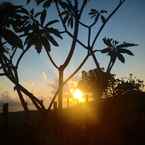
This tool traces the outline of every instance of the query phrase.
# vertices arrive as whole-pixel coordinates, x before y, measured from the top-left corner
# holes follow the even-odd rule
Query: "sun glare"
[[[77,89],[73,92],[73,96],[75,100],[76,99],[78,102],[82,103],[85,102],[84,94],[81,90]]]

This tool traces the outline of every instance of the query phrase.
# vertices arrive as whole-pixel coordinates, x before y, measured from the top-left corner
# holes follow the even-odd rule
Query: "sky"
[[[145,80],[145,24],[145,0],[126,0],[126,1],[109,22],[104,29],[101,34],[95,45],[95,48],[100,49],[105,47],[102,41],[102,38],[107,37],[113,38],[121,42],[125,41],[140,44],[136,47],[135,47],[129,49],[134,53],[135,56],[126,56],[126,60],[125,64],[121,64],[118,60],[112,70],[112,73],[117,74],[118,77],[127,77],[129,73],[133,73],[136,77],[140,79]],[[45,97],[50,95],[57,81],[56,81],[58,77],[57,72],[50,63],[45,53],[43,51],[39,56],[35,51],[33,47],[25,56],[20,65],[19,70],[19,74],[21,79],[21,83],[22,83],[28,88],[39,96],[45,96]],[[60,45],[58,48],[53,48],[51,53],[57,64],[63,63],[68,51],[69,46],[71,41],[65,35],[63,41],[58,41]],[[101,9],[105,9],[109,12],[118,4],[119,0],[92,0],[87,6],[87,10],[90,10],[92,8]],[[65,76],[67,76],[74,70],[85,55],[86,51],[82,49],[79,45],[73,57],[71,62],[67,68],[65,72]],[[4,77],[0,77],[0,96],[7,93],[9,97],[15,100],[18,97],[14,94],[12,86],[14,86]],[[106,67],[107,63],[108,63],[109,59],[107,55],[103,55],[98,52],[96,55],[102,67]],[[82,69],[87,71],[90,69],[96,68],[95,67],[94,63],[91,58],[87,62]],[[86,34],[85,29],[81,29],[79,36],[80,40],[82,40],[85,44],[86,40]],[[89,17],[85,12],[82,19],[86,24],[90,22]],[[0,0],[0,2],[7,1],[17,3],[23,3],[24,5],[24,0]],[[56,15],[53,9],[48,15],[48,19],[53,19]],[[93,35],[96,31],[96,28],[93,29]],[[36,5],[33,3],[27,7]]]

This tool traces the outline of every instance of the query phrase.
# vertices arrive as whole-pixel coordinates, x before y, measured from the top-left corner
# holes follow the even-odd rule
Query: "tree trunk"
[[[19,89],[17,89],[17,92],[20,99],[20,101],[23,107],[25,112],[28,112],[29,110],[27,104],[22,95]]]
[[[34,95],[29,92],[29,91],[19,84],[17,84],[16,89],[17,89],[25,94],[26,95],[30,98],[34,105],[37,109],[37,110],[42,111],[46,110],[45,109],[44,105],[43,104],[40,100],[33,96]],[[17,87],[18,87],[19,88],[17,88]]]
[[[58,95],[58,109],[61,110],[63,106],[63,70],[59,70],[59,86],[58,86],[60,90],[59,94]]]

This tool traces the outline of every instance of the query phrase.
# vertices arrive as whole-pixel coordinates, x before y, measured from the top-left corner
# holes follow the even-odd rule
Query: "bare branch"
[[[58,69],[59,68],[55,62],[54,61],[50,54],[51,53],[47,53],[48,56],[50,60],[54,67]]]
[[[57,11],[62,24],[65,31],[63,32],[65,32],[72,38],[74,38],[73,34],[70,33],[67,28],[61,15],[61,13],[58,5],[57,2],[55,2]],[[76,39],[77,42],[86,49],[87,49],[87,45],[86,47],[81,41]]]
[[[29,47],[26,47],[25,51],[24,49],[23,51],[19,57],[16,63],[16,68],[18,68],[19,64],[22,59],[24,55],[29,49]]]
[[[89,57],[90,56],[92,55],[89,53],[87,53],[87,54],[84,58],[80,64],[72,74],[64,81],[61,87],[63,87],[70,79],[76,75],[76,74],[82,67],[85,63]],[[53,104],[53,103],[55,100],[61,89],[62,88],[58,88],[56,92],[52,98],[52,99],[48,108],[48,112],[50,110]],[[98,52],[96,51],[101,51],[99,50],[94,50],[93,53]]]
[[[16,54],[17,48],[15,47],[13,52],[11,56],[10,55],[10,60],[12,63],[12,60],[15,54]]]
[[[0,73],[0,76],[5,76],[7,74],[3,73]]]
[[[80,18],[82,14],[84,9],[87,2],[87,0],[84,0],[80,10],[79,16]]]
[[[80,21],[79,20],[80,25],[81,25],[86,28],[89,28],[89,26]]]
[[[76,73],[80,70],[87,60],[88,59],[90,55],[88,53],[84,58],[80,65],[76,68],[76,69],[64,82],[65,85]]]
[[[101,27],[97,33],[92,44],[91,48],[93,49],[94,46],[96,41],[103,29],[107,23],[111,18],[117,11],[122,5],[125,1],[125,0],[121,1],[119,3],[109,16],[107,18],[105,22],[106,23],[103,23]]]
[[[60,91],[60,88],[58,88],[56,92],[52,98],[52,99],[48,108],[48,112],[50,110],[56,98]]]
[[[84,48],[87,50],[88,50],[88,47],[79,40],[78,39],[76,40],[78,44],[79,44]],[[65,32],[72,38],[74,38],[73,34],[72,34],[68,31]]]

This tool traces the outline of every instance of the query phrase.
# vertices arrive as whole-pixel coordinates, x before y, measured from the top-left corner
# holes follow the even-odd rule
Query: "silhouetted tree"
[[[133,76],[131,73],[127,79],[119,79],[114,77],[109,81],[107,89],[106,88],[105,93],[106,97],[111,97],[120,96],[128,93],[134,91],[143,92],[144,90],[144,82],[142,80],[138,79],[137,79],[134,77]]]
[[[87,25],[84,21],[83,23],[82,15],[89,1],[87,0],[77,1],[79,0],[35,0],[36,3],[40,11],[36,11],[37,7],[33,8],[33,5],[31,5],[32,9],[30,8],[28,9],[22,6],[18,6],[10,3],[5,3],[1,4],[0,12],[0,19],[5,20],[0,22],[0,33],[1,31],[0,40],[1,49],[0,62],[0,68],[2,71],[1,76],[5,75],[15,84],[15,88],[18,93],[23,106],[27,111],[27,107],[22,93],[26,94],[32,101],[35,105],[37,109],[41,110],[45,110],[45,108],[41,101],[26,89],[19,83],[18,67],[22,59],[26,52],[34,46],[36,52],[40,54],[44,50],[53,66],[58,70],[59,78],[58,82],[59,85],[57,90],[53,97],[48,109],[49,111],[57,96],[58,98],[58,106],[60,110],[62,108],[63,96],[63,87],[82,67],[91,55],[95,63],[96,67],[100,72],[102,71],[99,63],[95,54],[97,52],[103,52],[106,50],[95,50],[96,39],[97,40],[106,24],[126,0],[120,0],[114,10],[110,14],[105,10],[101,10],[91,9],[89,14],[92,19],[92,23]],[[64,60],[64,63],[58,65],[54,60],[51,55],[52,47],[59,47],[58,39],[64,39],[63,35],[67,35],[68,38],[71,38],[70,46],[68,54]],[[67,68],[71,61],[74,54],[75,50],[79,46],[84,47],[84,52],[86,49],[86,55],[82,61],[72,73],[69,77],[64,80],[64,72]],[[79,39],[80,26],[84,27],[88,33],[87,38],[87,44]],[[57,17],[50,21],[47,16],[50,11],[51,14],[51,8],[52,6],[57,13]],[[15,63],[12,61],[17,51],[22,51]],[[125,43],[121,44],[119,48],[126,47],[125,44],[128,45],[135,46],[135,44]],[[99,23],[100,27],[98,30],[96,28],[95,36],[91,34],[94,29]],[[114,59],[111,59],[111,64],[109,64],[109,73],[114,63]],[[123,50],[121,53],[130,53],[132,52]],[[53,27],[56,22],[59,26],[57,28]],[[116,47],[116,43],[115,45],[111,43],[112,48]],[[113,50],[111,57],[116,55]],[[31,3],[31,0],[27,0],[27,4]],[[7,47],[9,50],[7,55],[6,53]],[[120,58],[120,60],[124,60]]]
[[[134,54],[129,50],[125,48],[136,46],[138,45],[136,44],[126,42],[120,43],[118,41],[114,40],[111,38],[104,38],[103,41],[105,44],[106,46],[107,44],[107,48],[101,50],[101,53],[107,53],[110,57],[110,61],[107,68],[106,72],[110,73],[112,68],[115,63],[117,58],[123,63],[125,63],[125,59],[123,55],[124,54],[131,55],[133,56]]]
[[[0,20],[1,18],[0,27],[0,71],[1,71],[0,75],[3,76],[7,76],[8,79],[15,85],[14,88],[17,92],[23,107],[25,111],[28,111],[28,107],[26,102],[23,96],[23,94],[27,95],[31,100],[34,104],[35,106],[38,110],[44,109],[44,107],[42,103],[30,92],[20,84],[19,83],[18,68],[19,62],[22,57],[26,51],[25,49],[24,51],[22,39],[21,37],[25,34],[20,35],[25,29],[26,31],[26,26],[24,25],[25,19],[24,11],[27,12],[27,11],[20,6],[14,5],[8,2],[7,2],[0,4]],[[17,51],[23,51],[17,59],[16,63],[14,62],[15,56]]]

